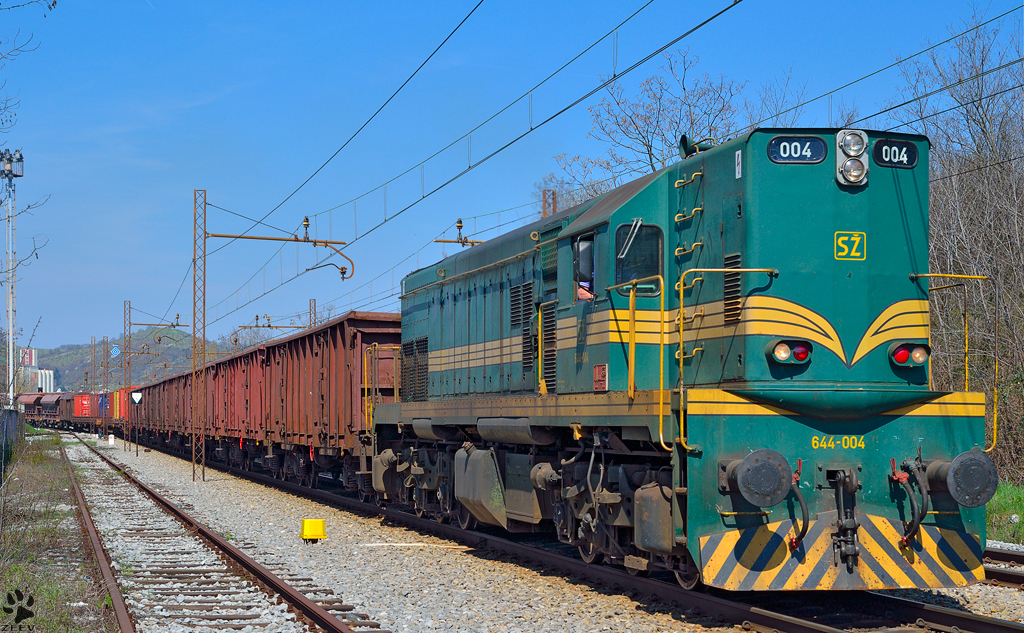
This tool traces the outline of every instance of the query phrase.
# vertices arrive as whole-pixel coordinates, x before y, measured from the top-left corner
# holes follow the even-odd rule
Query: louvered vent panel
[[[542,373],[549,394],[555,393],[557,382],[556,368],[557,352],[557,324],[555,304],[545,305],[541,316],[543,324],[543,346]]]
[[[520,285],[510,287],[510,323],[513,328],[522,324],[521,300],[522,294],[522,286]]]
[[[414,401],[416,393],[414,388],[415,384],[415,345],[414,341],[407,341],[402,343],[401,376],[401,399],[408,401]]]
[[[415,374],[416,378],[414,387],[417,401],[422,401],[427,400],[429,376],[429,362],[428,337],[423,337],[415,341],[415,345],[416,369]]]
[[[541,247],[541,261],[543,273],[543,284],[546,289],[557,285],[557,245],[554,241]],[[541,243],[554,239],[562,229],[559,226],[540,234],[539,239]]]
[[[520,301],[519,312],[521,320],[522,330],[521,342],[523,370],[525,374],[529,374],[534,369],[534,347],[531,332],[531,321],[533,317],[533,297],[532,282],[527,282],[520,285]]]
[[[740,321],[741,315],[741,273],[737,272],[724,273],[724,321],[727,323],[732,323]],[[741,258],[740,254],[733,254],[725,257],[724,264],[724,268],[741,268]]]

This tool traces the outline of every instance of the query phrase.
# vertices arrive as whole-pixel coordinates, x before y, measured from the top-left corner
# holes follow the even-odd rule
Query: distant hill
[[[133,353],[131,366],[133,384],[144,384],[163,377],[189,371],[191,367],[191,337],[187,332],[157,328],[149,328],[132,332]],[[40,368],[54,370],[56,387],[67,392],[85,390],[87,375],[90,371],[90,344],[68,344],[52,349],[37,349],[37,363]],[[122,336],[108,341],[109,348],[116,346],[122,353],[115,357],[108,356],[108,388],[112,389],[121,385],[123,380],[122,361],[126,350]],[[96,376],[93,384],[95,389],[102,389],[103,355],[102,337],[97,341],[95,354]],[[212,341],[207,341],[207,352],[227,351]]]

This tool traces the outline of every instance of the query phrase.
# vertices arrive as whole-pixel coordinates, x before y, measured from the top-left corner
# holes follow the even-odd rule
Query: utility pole
[[[201,469],[201,479],[205,481],[205,429],[207,413],[206,366],[206,313],[205,308],[206,282],[206,190],[198,190],[194,191],[194,242],[193,265],[193,311],[191,424],[193,481],[196,481],[196,466],[198,461]]]
[[[90,345],[90,366],[89,379],[86,385],[86,390],[90,392],[95,391],[96,375],[96,337],[92,335]]]
[[[312,328],[316,326],[317,322],[317,303],[315,298],[311,298],[309,305],[309,327]]]
[[[546,218],[555,215],[557,212],[557,190],[546,189],[542,191],[542,218]]]
[[[123,380],[123,389],[131,390],[131,305],[129,300],[125,300],[124,305],[124,326],[123,343],[125,348],[122,358]],[[131,406],[125,406],[126,410],[121,412],[124,416],[124,422],[122,426],[123,432],[123,451],[127,451],[129,446],[131,427]]]
[[[6,180],[5,195],[7,245],[7,313],[8,335],[8,392],[7,409],[15,409],[14,395],[16,386],[15,353],[16,325],[16,294],[15,289],[16,275],[15,220],[16,212],[14,179],[23,176],[23,157],[19,149],[12,153],[5,149],[0,157],[0,176]]]

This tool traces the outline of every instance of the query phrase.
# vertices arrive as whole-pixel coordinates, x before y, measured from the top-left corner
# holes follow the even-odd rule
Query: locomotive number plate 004
[[[826,146],[823,140],[817,137],[791,136],[778,136],[771,139],[768,146],[768,155],[771,161],[777,163],[800,163],[809,164],[822,162],[827,154]]]
[[[813,449],[832,449],[836,448],[849,449],[865,449],[864,436],[813,436],[811,443]]]
[[[874,163],[879,166],[909,169],[915,167],[918,161],[918,149],[913,143],[907,141],[888,139],[881,139],[874,142],[872,156]]]

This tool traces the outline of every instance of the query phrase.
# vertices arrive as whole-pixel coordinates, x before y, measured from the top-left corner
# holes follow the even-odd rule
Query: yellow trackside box
[[[307,542],[315,542],[322,539],[326,539],[325,523],[325,519],[302,519],[301,526],[301,538]]]

